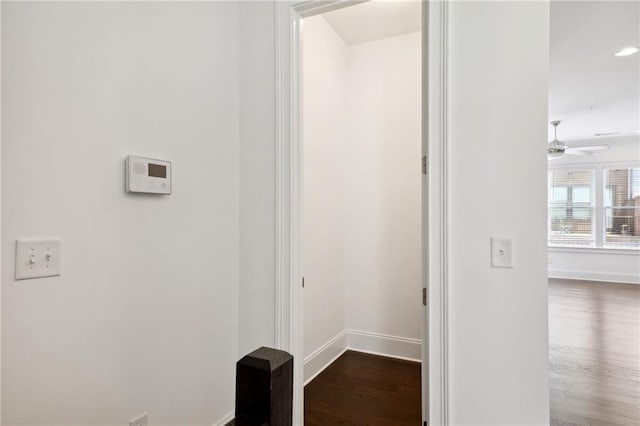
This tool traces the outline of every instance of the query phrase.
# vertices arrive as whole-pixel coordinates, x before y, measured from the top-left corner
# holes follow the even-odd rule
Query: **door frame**
[[[303,302],[301,280],[301,253],[302,163],[303,157],[301,103],[302,94],[301,73],[301,19],[340,8],[361,3],[367,0],[275,0],[275,128],[276,154],[275,291],[275,346],[294,355],[293,425],[304,425],[303,326]],[[427,306],[424,310],[422,353],[422,401],[423,420],[432,425],[449,425],[448,390],[448,193],[448,121],[447,114],[448,92],[447,80],[448,46],[448,16],[449,0],[423,0],[422,85],[422,151],[427,159],[427,175],[423,175],[422,193],[423,253],[423,288],[427,289]]]

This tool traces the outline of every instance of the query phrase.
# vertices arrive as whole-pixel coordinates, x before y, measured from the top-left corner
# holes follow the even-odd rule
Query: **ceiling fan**
[[[574,147],[570,147],[564,142],[557,139],[557,129],[561,121],[557,120],[549,123],[554,126],[554,140],[548,144],[548,159],[551,160],[558,158],[565,154],[581,156],[593,156],[595,151],[607,150],[611,148],[607,145],[589,146]]]

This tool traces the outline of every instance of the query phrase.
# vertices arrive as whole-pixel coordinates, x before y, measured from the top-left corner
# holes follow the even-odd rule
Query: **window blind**
[[[609,246],[640,247],[640,168],[604,168],[604,225],[605,229],[604,238],[604,243]]]
[[[549,174],[549,210],[548,214],[549,240],[549,245],[587,246],[591,246],[595,243],[594,220],[595,175],[594,170],[551,170]]]

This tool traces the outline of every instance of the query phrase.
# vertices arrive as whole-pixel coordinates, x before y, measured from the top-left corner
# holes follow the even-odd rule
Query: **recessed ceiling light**
[[[621,57],[628,56],[632,55],[636,53],[640,50],[638,47],[626,47],[616,53],[615,52],[615,56]]]

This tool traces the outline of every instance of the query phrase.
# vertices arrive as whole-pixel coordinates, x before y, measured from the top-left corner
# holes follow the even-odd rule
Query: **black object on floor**
[[[235,426],[292,426],[293,372],[293,357],[289,353],[271,348],[261,347],[241,359],[236,365]]]

